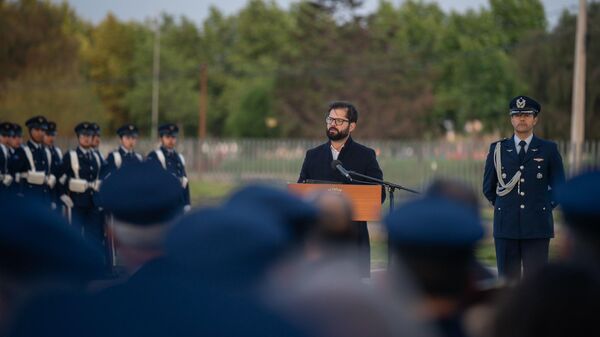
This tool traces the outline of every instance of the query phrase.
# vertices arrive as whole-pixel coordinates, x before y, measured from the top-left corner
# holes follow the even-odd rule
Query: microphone
[[[342,166],[342,162],[338,160],[333,160],[331,163],[332,170],[333,169],[339,171],[340,173],[350,181],[352,181],[352,179],[348,171]]]

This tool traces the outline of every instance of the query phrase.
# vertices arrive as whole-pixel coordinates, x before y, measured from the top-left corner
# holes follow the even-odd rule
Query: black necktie
[[[519,143],[520,148],[519,155],[519,160],[521,164],[524,162],[526,151],[525,152],[525,147],[527,143],[525,141],[521,140]]]

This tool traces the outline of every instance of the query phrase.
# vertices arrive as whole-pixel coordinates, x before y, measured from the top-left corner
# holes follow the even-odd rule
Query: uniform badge
[[[508,152],[512,152],[514,150],[510,149],[505,150]]]
[[[531,151],[536,152],[539,150],[536,148],[535,149],[531,149]]]
[[[534,161],[539,162],[541,162],[545,160],[542,158],[534,158]]]
[[[536,177],[538,178],[536,179],[542,179],[543,177],[542,173],[538,173]]]
[[[517,108],[522,109],[520,108],[524,108],[526,104],[526,100],[522,97],[521,96],[518,100],[517,98],[516,104]]]

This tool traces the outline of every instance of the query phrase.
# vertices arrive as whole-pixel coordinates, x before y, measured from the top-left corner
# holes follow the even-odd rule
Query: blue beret
[[[158,130],[159,136],[166,136],[164,135],[174,136],[174,137],[178,135],[179,129],[176,124],[171,123],[167,123],[159,126]]]
[[[13,128],[12,123],[8,122],[4,122],[0,123],[0,135],[5,136],[12,136],[14,131],[13,132]]]
[[[201,209],[188,214],[175,223],[166,240],[166,247],[167,255],[179,266],[192,271],[210,271],[209,277],[225,277],[229,279],[239,281],[245,277],[256,277],[288,248],[288,237],[283,228],[269,218],[250,209],[241,209],[230,206]]]
[[[77,135],[93,135],[94,133],[93,127],[92,123],[88,122],[81,122],[75,126],[74,130]]]
[[[46,134],[50,135],[51,136],[55,136],[56,134],[57,127],[55,122],[49,121],[48,121],[47,125]]]
[[[600,233],[600,199],[597,192],[600,191],[600,171],[596,170],[579,175],[558,186],[554,192],[555,197],[561,206],[567,225],[581,229],[590,232]]]
[[[437,197],[427,197],[407,202],[398,208],[384,219],[387,227],[390,242],[397,246],[409,246],[448,247],[465,248],[474,247],[478,241],[484,236],[484,230],[478,216],[471,208],[464,204],[455,202],[448,199]]]
[[[121,137],[125,136],[125,135],[137,137],[139,133],[138,129],[135,125],[131,124],[125,124],[116,130],[118,136]]]
[[[234,193],[226,203],[232,207],[249,208],[259,211],[265,215],[272,217],[294,236],[300,238],[316,223],[319,213],[318,209],[314,206],[307,203],[298,197],[291,194],[284,190],[262,185],[249,185]]]
[[[3,201],[0,207],[0,218],[2,222],[0,229],[0,265],[2,269],[23,277],[37,277],[41,275],[55,275],[72,279],[87,280],[100,276],[103,268],[103,260],[100,251],[89,245],[74,228],[67,224],[62,217],[50,210],[48,206],[37,200],[27,198]]]
[[[25,125],[30,129],[36,128],[45,130],[46,128],[47,130],[47,124],[48,122],[46,118],[42,116],[36,116],[29,119],[25,122]]]
[[[541,108],[540,104],[533,99],[529,97],[525,96],[517,96],[511,100],[509,104],[510,114],[523,113],[531,113],[535,115],[539,114],[541,112]]]
[[[151,225],[168,221],[172,219],[182,211],[183,203],[183,190],[178,179],[160,166],[152,162],[141,162],[124,166],[107,177],[102,184],[98,195],[99,201],[102,207],[113,214],[116,219],[137,225]]]
[[[18,136],[18,137],[22,136],[22,128],[19,124],[15,123],[13,123],[12,126],[12,136]]]

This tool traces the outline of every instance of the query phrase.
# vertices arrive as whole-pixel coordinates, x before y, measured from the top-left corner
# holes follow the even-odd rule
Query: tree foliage
[[[576,16],[566,11],[556,26],[549,29],[540,0],[490,0],[487,7],[460,13],[443,11],[434,1],[406,0],[397,5],[388,0],[382,0],[373,14],[360,14],[361,0],[316,0],[295,2],[285,11],[272,0],[249,0],[238,13],[227,16],[214,7],[200,25],[184,17],[177,18],[165,13],[153,21],[123,22],[110,14],[96,26],[81,20],[68,5],[38,0],[0,0],[0,118],[19,121],[32,114],[46,114],[68,128],[83,118],[101,121],[110,132],[126,120],[137,123],[146,135],[150,133],[154,50],[158,28],[160,35],[159,120],[177,122],[187,135],[197,135],[201,68],[208,68],[208,134],[215,137],[323,137],[325,109],[329,101],[342,99],[354,102],[360,110],[358,136],[373,138],[434,138],[443,132],[441,125],[453,124],[458,133],[468,121],[480,120],[487,132],[510,133],[507,111],[510,98],[523,94],[537,98],[543,106],[538,132],[546,137],[567,139],[569,132]],[[600,47],[600,3],[592,1],[588,8],[586,138],[598,138],[600,134]]]

